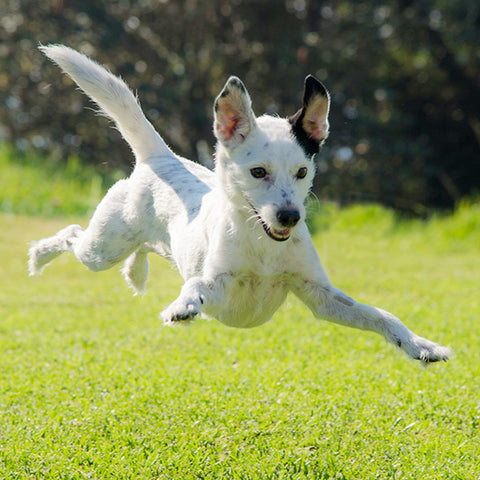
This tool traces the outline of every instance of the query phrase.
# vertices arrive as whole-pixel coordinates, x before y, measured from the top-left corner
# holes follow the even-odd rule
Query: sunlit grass
[[[98,170],[93,167],[81,163],[77,157],[69,157],[66,162],[54,161],[51,157],[37,155],[33,152],[19,152],[4,144],[0,144],[0,212],[47,216],[70,215],[83,215],[92,212],[105,193],[106,189],[120,174],[101,175]]]
[[[189,328],[165,328],[158,319],[158,312],[177,296],[182,280],[163,260],[153,256],[147,296],[133,297],[116,269],[94,275],[68,255],[58,258],[40,278],[26,276],[27,241],[51,234],[71,221],[85,223],[85,219],[45,219],[4,215],[0,217],[0,246],[2,251],[0,305],[3,313],[0,328],[0,478],[107,478],[164,479],[181,478],[302,479],[333,478],[472,479],[480,477],[478,441],[480,418],[480,376],[478,268],[480,252],[475,229],[462,236],[462,249],[444,230],[470,223],[477,207],[473,206],[453,216],[426,224],[395,225],[390,213],[379,208],[374,215],[362,208],[334,211],[328,228],[319,229],[314,240],[334,283],[359,300],[392,310],[418,333],[453,347],[456,354],[451,362],[422,369],[374,334],[346,329],[318,321],[292,296],[269,324],[249,331],[229,329],[215,322],[200,321]]]
[[[0,479],[412,479],[479,479],[480,374],[479,325],[480,204],[462,204],[453,215],[436,216],[427,222],[401,220],[392,212],[377,206],[358,206],[343,210],[328,204],[314,203],[311,221],[315,244],[333,283],[358,300],[390,310],[418,333],[453,348],[456,356],[449,362],[424,369],[377,336],[317,321],[299,301],[291,296],[271,321],[260,328],[245,331],[226,328],[215,321],[199,321],[189,328],[165,328],[157,315],[179,293],[181,278],[164,260],[152,256],[147,296],[134,297],[116,268],[94,275],[67,253],[56,260],[41,277],[27,277],[27,242],[50,235],[70,223],[88,223],[83,214],[93,208],[104,190],[96,173],[78,166],[43,174],[34,160],[13,164],[11,159],[2,165],[0,204],[5,213],[0,214],[0,314]],[[74,217],[49,219],[17,214],[78,215]],[[28,186],[12,187],[25,176]]]

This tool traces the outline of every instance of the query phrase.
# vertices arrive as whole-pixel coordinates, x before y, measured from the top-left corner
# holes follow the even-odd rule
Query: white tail
[[[145,116],[135,96],[125,83],[120,79],[95,62],[78,52],[68,47],[61,45],[40,46],[40,50],[74,80],[85,93],[94,100],[105,114],[114,121],[119,130],[132,149],[138,162],[143,161],[152,156],[171,155],[172,152]]]

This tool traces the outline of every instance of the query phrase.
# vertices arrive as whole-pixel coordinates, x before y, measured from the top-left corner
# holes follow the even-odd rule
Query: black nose
[[[277,212],[277,218],[281,225],[285,227],[290,228],[296,225],[300,219],[300,214],[298,210],[292,209],[282,209]]]

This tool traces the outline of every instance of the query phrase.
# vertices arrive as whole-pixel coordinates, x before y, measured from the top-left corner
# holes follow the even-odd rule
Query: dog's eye
[[[306,167],[301,167],[298,171],[296,175],[297,180],[298,179],[302,179],[306,177],[308,170]]]
[[[264,178],[267,174],[267,172],[265,168],[261,167],[257,167],[250,169],[250,171],[251,175],[255,178]]]

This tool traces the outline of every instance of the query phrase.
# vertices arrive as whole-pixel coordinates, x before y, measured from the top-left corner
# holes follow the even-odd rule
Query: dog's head
[[[330,103],[329,93],[321,83],[311,75],[305,79],[305,87],[302,108],[294,115],[287,119],[266,115],[256,118],[252,110],[250,97],[243,83],[236,77],[231,77],[215,101],[214,112],[214,132],[218,141],[216,156],[216,170],[221,188],[223,188],[229,201],[238,209],[261,225],[268,236],[277,241],[287,241],[295,228],[305,217],[304,203],[312,184],[315,168],[312,158],[328,135],[328,115]]]

